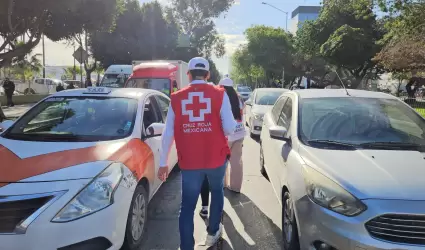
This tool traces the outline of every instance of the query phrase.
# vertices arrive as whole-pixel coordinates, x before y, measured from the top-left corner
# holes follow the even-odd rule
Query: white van
[[[56,88],[59,84],[59,83],[63,84],[64,88],[65,87],[67,86],[61,80],[48,78],[40,78],[34,80],[29,83],[15,83],[16,88],[15,86],[17,92],[22,93],[26,95],[31,94],[51,94],[56,93]]]
[[[100,86],[110,87],[115,88],[122,88],[129,77],[132,73],[133,69],[133,65],[112,65],[107,68],[100,84]]]

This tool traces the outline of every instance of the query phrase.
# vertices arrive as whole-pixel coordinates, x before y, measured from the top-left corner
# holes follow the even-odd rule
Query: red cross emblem
[[[205,120],[205,114],[210,114],[211,112],[211,98],[205,98],[203,92],[193,92],[189,93],[188,99],[182,100],[182,114],[184,115],[188,115],[189,117],[189,121],[192,122],[200,122]]]

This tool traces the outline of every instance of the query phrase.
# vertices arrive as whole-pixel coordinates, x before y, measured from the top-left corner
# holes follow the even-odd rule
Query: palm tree
[[[104,73],[104,69],[98,65],[98,66],[95,70],[95,71],[97,75],[97,83],[99,86],[100,82],[100,75],[103,75]]]
[[[81,71],[79,67],[75,67],[75,71],[74,68],[74,66],[70,66],[66,68],[64,68],[64,73],[67,79],[73,79],[75,80],[77,75],[81,74]]]
[[[32,55],[29,59],[25,58],[27,57],[15,60],[12,66],[12,70],[16,75],[20,75],[22,78],[23,82],[26,82],[27,79],[31,79],[35,76],[33,75],[40,73],[43,67],[41,61],[37,58],[42,55],[40,54],[34,54],[36,55]]]

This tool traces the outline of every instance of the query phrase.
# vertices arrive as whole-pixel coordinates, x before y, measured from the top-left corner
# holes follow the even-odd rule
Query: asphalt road
[[[223,250],[268,250],[281,249],[281,209],[270,183],[260,174],[259,159],[259,144],[251,138],[245,137],[243,152],[244,172],[244,181],[240,195],[225,191],[225,206],[223,218],[224,232],[222,241],[212,249]],[[159,190],[149,205],[149,216],[145,240],[141,250],[174,250],[179,249],[179,236],[178,221],[180,201],[181,200],[180,173],[176,171]],[[195,213],[195,242],[201,242],[205,238],[206,230],[206,223],[197,215],[201,206],[199,198],[197,211]],[[28,110],[33,104],[19,105],[12,108],[4,108],[5,116],[18,117]],[[197,249],[207,249],[198,245]]]
[[[270,183],[260,174],[259,165],[259,144],[247,136],[244,143],[243,162],[244,160],[244,180],[241,194],[225,193],[225,210],[223,218],[224,232],[223,239],[218,245],[211,249],[228,250],[232,249],[239,250],[265,250],[282,249],[281,244],[281,209]],[[149,220],[144,244],[141,249],[145,250],[174,250],[179,249],[179,239],[178,220],[180,200],[180,175],[178,172],[173,174],[170,178],[160,189],[151,202],[149,208]],[[202,242],[205,236],[206,225],[198,214],[201,205],[198,199],[198,209],[195,213],[195,242]],[[198,245],[197,249],[207,249]]]

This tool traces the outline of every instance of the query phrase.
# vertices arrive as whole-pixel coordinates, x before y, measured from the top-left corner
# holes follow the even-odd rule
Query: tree
[[[210,66],[210,77],[209,81],[214,83],[217,84],[218,84],[221,78],[220,73],[216,67],[216,64],[210,59],[208,59]]]
[[[79,67],[75,67],[75,70],[73,66],[69,66],[71,67],[64,68],[64,74],[67,79],[71,79],[75,80],[77,75],[80,75],[81,73],[81,71]]]
[[[42,55],[40,54],[37,54],[33,55],[28,59],[19,60],[15,59],[15,60],[12,64],[12,70],[14,74],[21,76],[22,81],[25,82],[33,78],[35,74],[39,73],[42,69],[42,65],[38,57]]]
[[[248,51],[247,45],[241,45],[234,53],[231,58],[232,66],[232,70],[230,74],[232,78],[235,82],[244,83],[252,87],[253,88],[257,87],[258,83],[266,80],[265,76],[265,72],[263,68],[254,64],[252,55]]]
[[[171,9],[169,13],[174,16],[181,33],[190,36],[190,42],[193,49],[180,49],[178,54],[181,60],[187,60],[187,58],[182,58],[183,55],[189,58],[199,55],[210,58],[213,52],[217,57],[221,57],[225,54],[224,39],[219,36],[214,21],[215,18],[219,17],[222,13],[227,11],[231,6],[235,0],[216,0],[212,1],[200,0],[185,1],[179,0],[171,0]]]
[[[159,2],[154,2],[145,4],[141,7],[137,0],[126,0],[121,11],[117,16],[114,29],[110,31],[98,31],[91,34],[89,38],[89,43],[95,60],[99,61],[103,68],[106,68],[112,64],[130,64],[132,60],[172,59],[177,39],[177,30],[171,20],[166,20]]]
[[[351,87],[356,88],[364,78],[376,75],[381,72],[380,69],[372,59],[381,48],[377,41],[383,38],[383,30],[373,11],[373,6],[369,0],[327,0],[323,7],[317,20],[313,22],[306,22],[303,26],[297,33],[295,47],[309,59],[316,57],[322,58],[328,63],[335,66],[335,68],[345,75],[354,79],[354,81]]]
[[[421,70],[425,70],[425,41],[425,21],[423,18],[423,14],[425,10],[425,1],[419,1],[404,0],[396,1],[386,1],[380,0],[379,3],[382,10],[387,12],[389,16],[386,19],[385,27],[388,32],[384,38],[379,42],[383,45],[383,49],[373,59],[387,70],[395,73],[400,72]]]
[[[77,34],[81,34],[83,30],[91,31],[109,28],[113,20],[113,14],[115,13],[117,0],[88,0],[80,1],[58,0],[42,0],[38,1],[30,0],[2,0],[0,3],[0,39],[0,68],[11,63],[14,59],[18,58],[22,59],[27,54],[38,44],[43,35],[54,41],[58,41],[71,38]],[[17,43],[17,38],[24,36],[28,37],[24,43]]]

